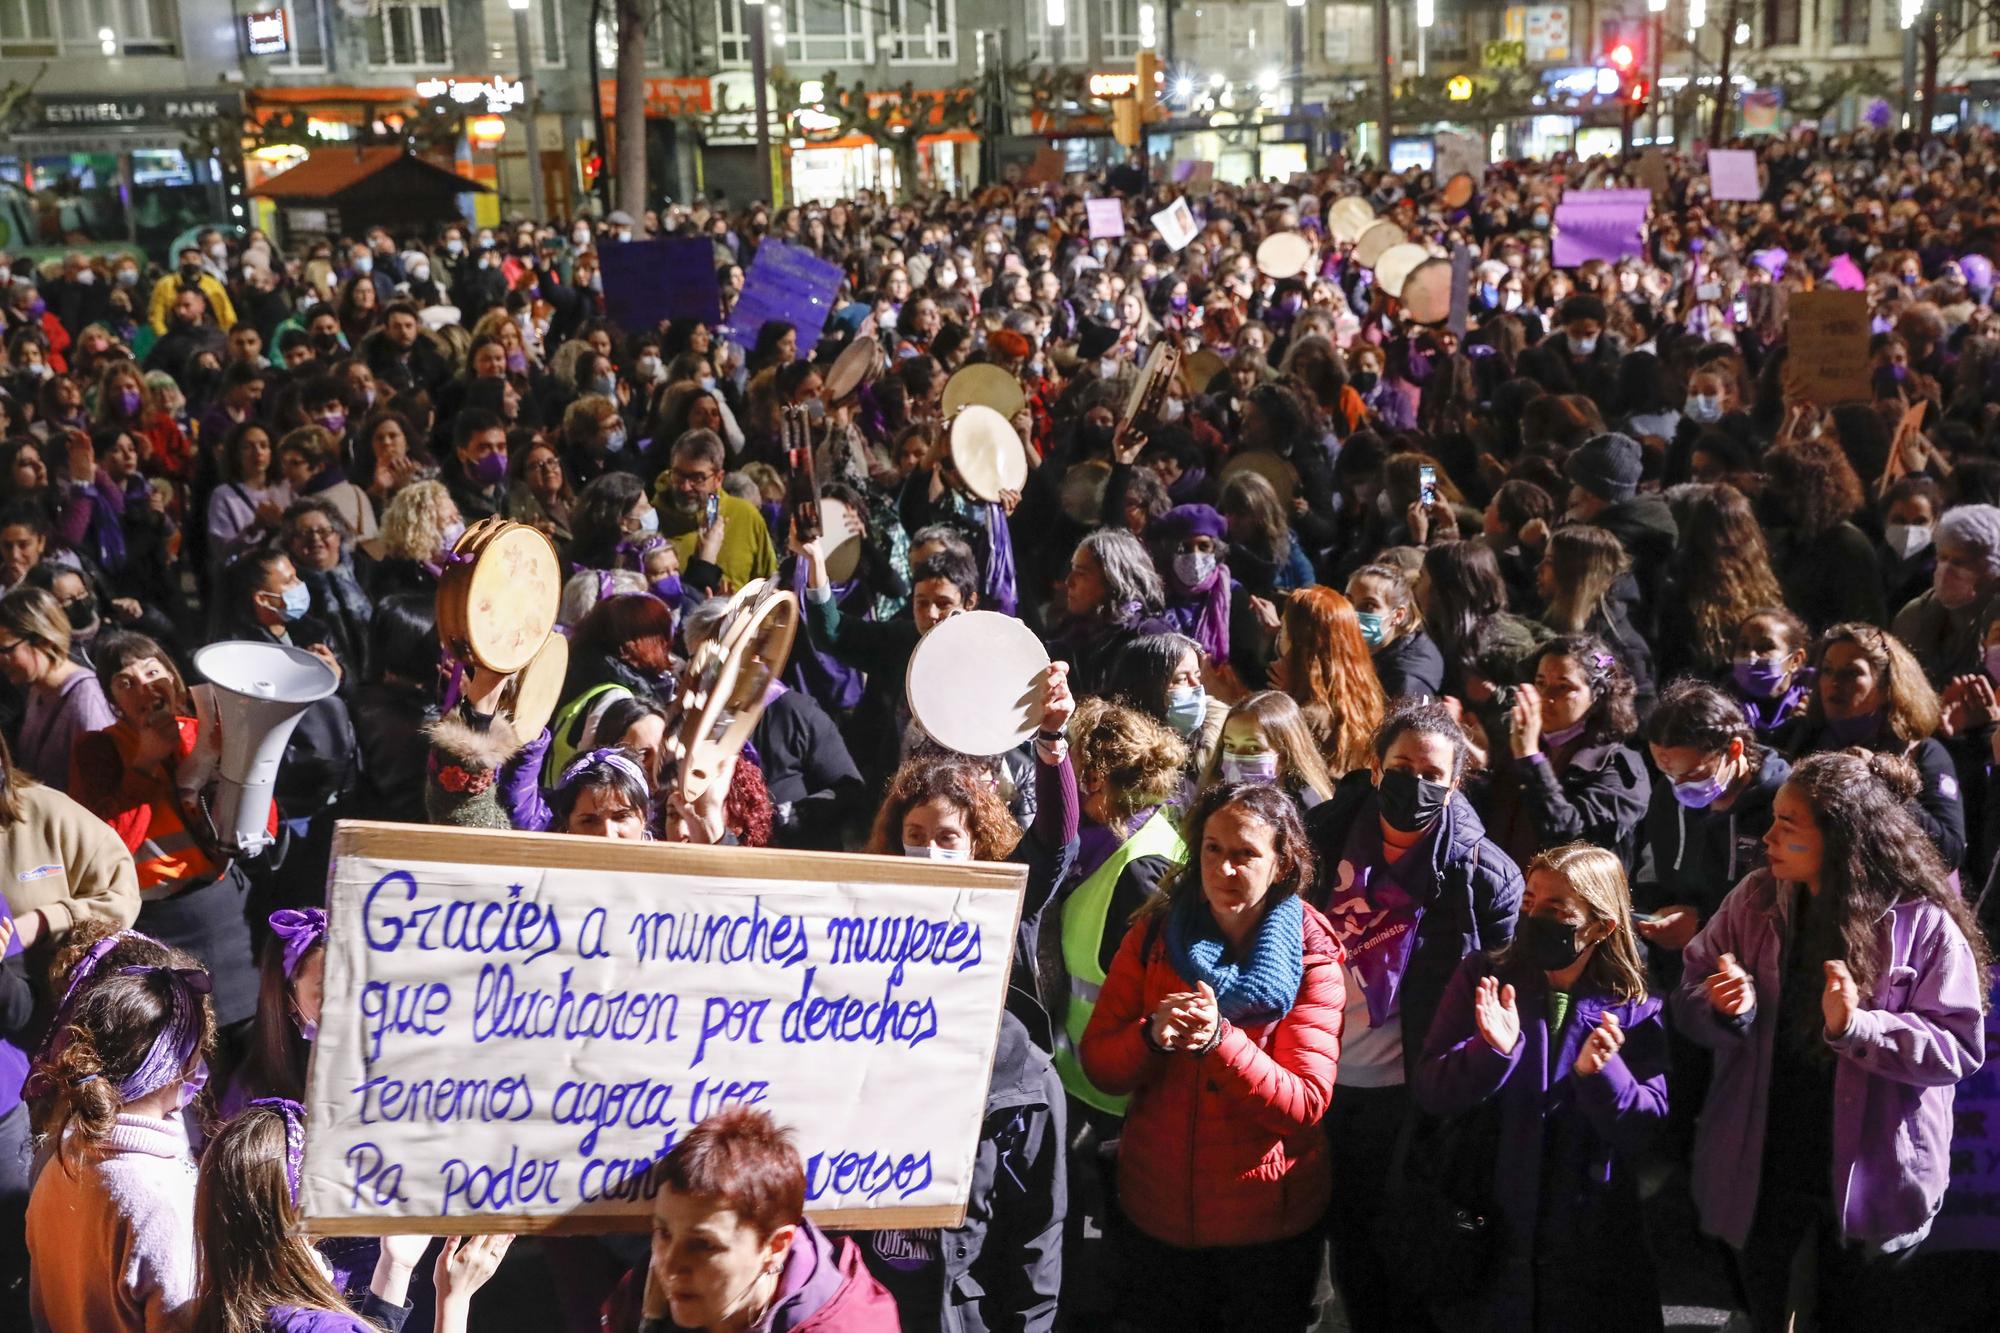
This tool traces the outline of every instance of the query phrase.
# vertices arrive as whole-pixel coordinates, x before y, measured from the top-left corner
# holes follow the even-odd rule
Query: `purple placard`
[[[751,267],[746,271],[743,291],[724,331],[726,337],[748,352],[754,347],[760,326],[773,319],[791,323],[797,328],[797,354],[800,359],[809,358],[822,333],[843,277],[841,267],[812,255],[808,250],[769,238],[758,249]]]
[[[1093,198],[1086,200],[1089,235],[1090,239],[1118,239],[1125,235],[1123,201],[1118,198]]]
[[[654,329],[663,320],[701,322],[713,327],[721,322],[714,245],[707,237],[677,237],[605,244],[598,250],[607,314],[612,322],[631,332]]]
[[[1653,203],[1654,195],[1650,188],[1605,188],[1599,189],[1565,191],[1561,198],[1559,208],[1582,207],[1645,207]]]
[[[1577,195],[1568,196],[1555,212],[1554,265],[1560,268],[1574,267],[1594,259],[1610,262],[1644,255],[1643,229],[1651,198],[1650,191],[1601,191],[1642,196],[1636,201],[1576,203]]]
[[[1950,1183],[1924,1250],[2000,1250],[2000,1065],[1992,1057],[2000,1038],[2000,985],[1995,986],[1996,1005],[1984,1016],[1987,1063],[1958,1083],[1954,1093]]]

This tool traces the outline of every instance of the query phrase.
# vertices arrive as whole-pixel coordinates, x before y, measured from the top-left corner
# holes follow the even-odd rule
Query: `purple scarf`
[[[1198,465],[1184,470],[1178,478],[1167,487],[1169,496],[1176,506],[1195,503],[1207,479],[1206,467]]]
[[[1372,812],[1357,820],[1348,837],[1328,901],[1327,916],[1347,956],[1347,964],[1363,989],[1372,1027],[1381,1027],[1394,1007],[1400,984],[1414,949],[1425,906],[1401,885],[1395,870],[1387,864],[1379,822]],[[1413,866],[1433,835],[1425,835],[1405,859]]]
[[[785,673],[791,685],[818,701],[830,711],[850,710],[858,704],[867,685],[864,674],[822,650],[811,636],[802,635],[797,639]],[[809,572],[804,561],[788,557],[787,584],[803,607],[806,602],[806,588]],[[832,585],[835,605],[843,604],[859,585],[859,579]],[[862,601],[871,605],[874,597],[870,593]]]
[[[995,501],[984,504],[987,553],[981,603],[982,608],[1011,616],[1017,611],[1017,591],[1016,572],[1008,520],[1003,506]]]
[[[1178,630],[1195,640],[1207,660],[1220,666],[1230,660],[1230,632],[1231,580],[1227,566],[1219,560],[1205,583],[1193,588],[1185,588],[1170,567],[1167,576],[1169,594],[1166,614]]]
[[[1776,699],[1757,700],[1738,694],[1737,698],[1748,722],[1760,737],[1767,737],[1792,716],[1796,707],[1808,694],[1809,687],[1803,683],[1795,683]]]

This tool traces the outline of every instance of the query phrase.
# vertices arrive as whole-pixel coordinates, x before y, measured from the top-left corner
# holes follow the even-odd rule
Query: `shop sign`
[[[1096,72],[1089,75],[1086,88],[1091,97],[1100,100],[1109,100],[1134,95],[1138,80],[1135,72]]]
[[[249,13],[243,18],[248,55],[260,57],[282,55],[290,50],[288,15],[283,9]]]
[[[92,94],[50,94],[37,96],[30,101],[29,124],[32,128],[129,127],[133,126],[180,127],[191,121],[235,120],[241,117],[242,102],[240,93],[135,93],[109,97]]]
[[[417,96],[428,100],[442,98],[461,106],[476,107],[489,115],[499,115],[526,105],[525,85],[519,80],[494,76],[484,81],[472,81],[443,78],[426,80],[417,84],[415,90]]]
[[[1511,5],[1504,14],[1504,35],[1509,40],[1523,42],[1526,60],[1531,63],[1563,63],[1571,58],[1571,6],[1567,4]]]
[[[645,113],[649,118],[665,118],[694,114],[712,114],[716,108],[714,81],[707,77],[684,77],[647,78],[643,82]],[[606,116],[615,114],[616,84],[614,80],[601,80],[599,86],[600,104]]]

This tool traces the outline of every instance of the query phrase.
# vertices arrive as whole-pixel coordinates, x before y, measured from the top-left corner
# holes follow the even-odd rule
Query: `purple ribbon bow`
[[[269,927],[283,945],[283,973],[288,980],[293,978],[306,955],[323,941],[327,931],[328,919],[325,910],[316,907],[302,910],[280,909],[270,914]]]
[[[301,1186],[305,1131],[306,1107],[290,1098],[272,1097],[256,1099],[248,1103],[252,1107],[265,1107],[277,1110],[284,1118],[286,1147],[285,1172],[290,1201],[294,1207],[298,1206]]]

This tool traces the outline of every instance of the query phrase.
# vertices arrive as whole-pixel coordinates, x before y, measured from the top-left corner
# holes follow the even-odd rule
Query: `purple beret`
[[[1991,261],[1982,254],[1972,253],[1961,256],[1959,263],[1969,286],[1978,291],[1990,291],[1994,285],[1994,267]]]
[[[1227,536],[1227,521],[1214,507],[1204,504],[1189,504],[1175,507],[1154,522],[1152,530],[1162,537],[1178,541],[1194,536],[1206,536],[1220,541]]]

